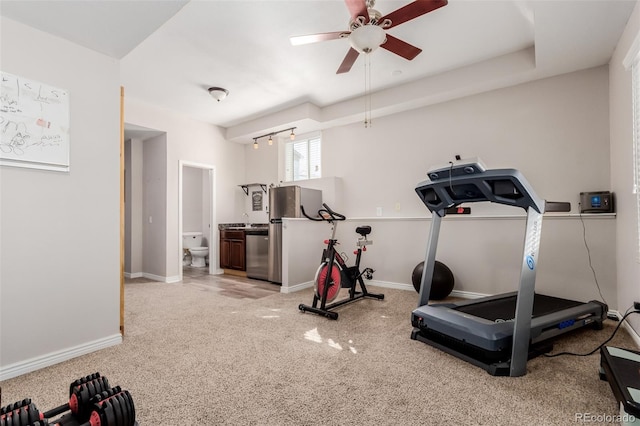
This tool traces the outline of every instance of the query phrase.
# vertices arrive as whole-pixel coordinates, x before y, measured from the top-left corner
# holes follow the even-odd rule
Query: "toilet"
[[[191,256],[191,266],[196,267],[205,267],[206,265],[205,259],[209,252],[208,247],[202,247],[202,232],[184,232],[183,235],[183,248],[188,251]]]

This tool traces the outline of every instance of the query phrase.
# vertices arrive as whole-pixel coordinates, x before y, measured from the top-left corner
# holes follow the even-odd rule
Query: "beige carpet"
[[[561,425],[576,424],[576,413],[615,415],[619,412],[608,383],[598,379],[599,355],[584,357],[537,358],[528,363],[528,375],[518,378],[492,377],[482,370],[410,338],[410,314],[418,299],[414,292],[377,288],[386,295],[385,301],[365,300],[341,308],[338,322],[297,311],[298,303],[311,303],[311,290],[290,294],[275,294],[256,300],[228,298],[211,286],[185,284],[137,283],[126,285],[126,335],[123,344],[0,383],[4,405],[30,396],[42,411],[64,403],[70,381],[97,371],[133,394],[140,425],[341,425],[346,424],[369,425]],[[608,320],[604,331],[583,330],[557,342],[555,350],[586,351],[607,338],[617,323]],[[634,348],[631,338],[622,329],[609,345]]]

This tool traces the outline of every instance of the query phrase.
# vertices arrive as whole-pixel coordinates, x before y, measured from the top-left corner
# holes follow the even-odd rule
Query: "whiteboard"
[[[0,165],[62,171],[69,171],[69,96],[68,91],[4,72],[0,72],[1,76],[0,95]]]

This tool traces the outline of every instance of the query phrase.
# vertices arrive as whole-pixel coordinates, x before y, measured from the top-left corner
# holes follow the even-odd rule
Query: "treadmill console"
[[[477,157],[472,159],[461,160],[454,162],[450,162],[449,165],[437,167],[428,171],[427,175],[431,181],[436,181],[453,177],[467,175],[484,172],[487,169]]]
[[[495,169],[487,170],[478,159],[450,163],[448,167],[432,168],[428,173],[429,179],[419,183],[415,189],[419,197],[430,211],[441,216],[445,215],[447,209],[466,202],[481,202],[486,201],[518,207],[525,209],[532,207],[539,213],[544,213],[544,200],[538,198],[527,181],[516,169]]]

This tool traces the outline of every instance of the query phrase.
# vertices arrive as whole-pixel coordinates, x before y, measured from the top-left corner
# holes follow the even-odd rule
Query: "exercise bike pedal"
[[[365,279],[369,280],[373,279],[373,273],[375,272],[374,270],[370,268],[366,268],[363,272],[362,275],[363,275]]]

